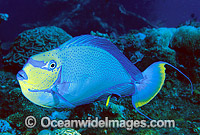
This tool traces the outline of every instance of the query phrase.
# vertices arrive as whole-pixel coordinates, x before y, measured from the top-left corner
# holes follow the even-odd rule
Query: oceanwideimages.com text
[[[53,128],[64,128],[62,127],[69,128],[126,128],[127,130],[131,130],[134,128],[157,128],[155,127],[162,128],[174,128],[175,126],[175,121],[173,120],[152,120],[147,122],[147,120],[111,120],[107,117],[103,118],[105,119],[99,119],[97,116],[95,119],[91,119],[89,116],[87,120],[52,120],[48,117],[43,117],[40,121],[40,125],[44,128],[52,127]],[[25,125],[29,128],[33,128],[36,124],[36,119],[32,116],[28,116],[25,121]]]

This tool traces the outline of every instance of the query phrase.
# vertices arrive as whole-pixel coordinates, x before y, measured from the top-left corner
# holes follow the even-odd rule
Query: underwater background
[[[0,0],[0,99],[0,134],[26,134],[30,135],[41,134],[91,134],[95,135],[110,134],[114,135],[127,134],[147,135],[154,134],[158,135],[163,134],[200,134],[200,80],[200,4],[200,0],[20,0],[16,1],[10,0]],[[176,121],[176,128],[133,128],[131,131],[124,128],[49,128],[46,130],[39,125],[31,129],[27,128],[24,123],[26,117],[30,115],[34,116],[38,120],[45,116],[55,119],[84,119],[97,117],[101,119],[107,118],[117,120],[142,120],[146,118],[133,109],[131,102],[131,96],[119,98],[119,99],[112,98],[109,107],[104,106],[106,101],[100,101],[76,107],[75,109],[49,109],[38,106],[30,102],[22,93],[16,77],[17,72],[21,69],[30,56],[56,48],[73,37],[84,34],[89,34],[106,38],[116,45],[141,71],[145,70],[151,63],[158,61],[165,61],[170,63],[179,69],[191,79],[194,87],[192,95],[190,84],[181,74],[170,67],[166,67],[166,80],[161,90],[155,98],[146,105],[138,109],[146,115],[152,118],[165,120],[172,119]]]

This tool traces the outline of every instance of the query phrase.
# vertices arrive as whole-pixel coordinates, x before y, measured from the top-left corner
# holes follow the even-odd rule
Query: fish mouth
[[[30,89],[26,89],[30,92],[43,92],[52,93],[52,89],[39,90],[35,89],[34,90]]]
[[[17,73],[16,78],[17,76],[17,80],[28,80],[28,77],[25,71],[21,70]]]

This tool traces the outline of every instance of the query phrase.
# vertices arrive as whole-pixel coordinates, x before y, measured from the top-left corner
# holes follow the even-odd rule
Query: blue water
[[[94,0],[88,4],[89,0],[85,0],[87,1],[82,1],[80,7],[84,5],[85,14],[84,12],[81,17],[76,18],[76,16],[69,15],[68,17],[71,21],[72,25],[68,25],[73,28],[67,28],[67,26],[61,25],[67,32],[74,36],[82,34],[88,33],[95,28],[97,30],[101,30],[101,32],[107,32],[105,28],[104,28],[98,23],[93,26],[91,24],[85,26],[89,27],[84,29],[78,26],[84,25],[94,20],[88,14],[95,11],[96,15],[101,18],[106,22],[110,22],[110,25],[114,24],[118,21],[122,19],[123,24],[126,30],[117,29],[117,33],[123,33],[127,32],[130,28],[134,29],[138,29],[147,25],[140,21],[132,20],[129,16],[128,18],[124,17],[120,18],[121,17],[110,18],[109,11],[112,15],[116,11],[112,11],[113,5],[121,4],[128,10],[136,13],[144,17],[154,24],[158,24],[160,22],[162,26],[167,27],[175,27],[181,23],[196,18],[199,20],[200,14],[200,0],[122,0],[101,0],[103,1]],[[1,13],[5,13],[9,14],[9,19],[7,22],[3,22],[0,26],[0,40],[4,42],[13,41],[17,35],[19,33],[26,29],[28,29],[21,24],[34,23],[39,23],[39,26],[48,25],[60,25],[61,20],[51,22],[51,21],[62,14],[62,13],[67,11],[70,14],[72,10],[76,8],[72,6],[73,4],[68,3],[76,3],[72,0],[64,1],[60,0],[57,2],[54,0],[52,4],[47,5],[46,3],[50,2],[52,0],[22,0],[18,1],[8,0],[0,0],[0,9]],[[192,13],[195,17],[191,18]],[[101,5],[102,9],[97,7]],[[111,7],[105,7],[109,5]],[[73,23],[75,26],[72,27]],[[79,24],[75,25],[77,22]]]

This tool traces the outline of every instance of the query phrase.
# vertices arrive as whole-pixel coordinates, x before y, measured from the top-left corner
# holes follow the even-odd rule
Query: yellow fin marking
[[[111,96],[110,94],[107,99],[106,106],[107,107],[109,103]]]

